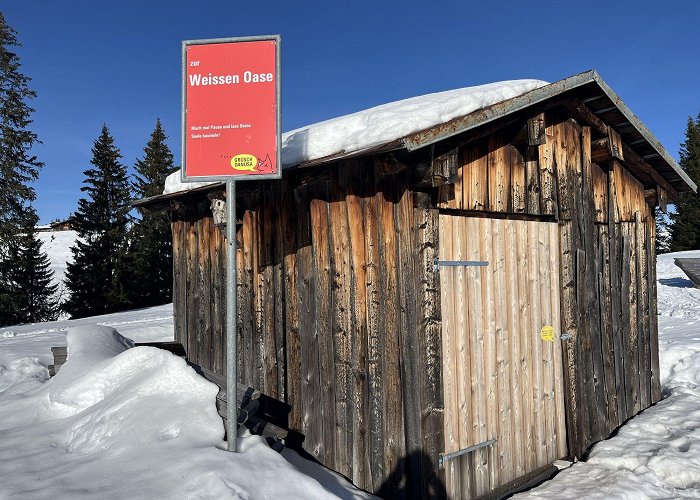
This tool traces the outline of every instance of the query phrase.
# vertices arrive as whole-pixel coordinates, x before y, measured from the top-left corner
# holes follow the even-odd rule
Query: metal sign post
[[[237,277],[236,254],[237,250],[236,231],[236,180],[227,180],[226,188],[227,224],[226,228],[227,270],[226,278],[227,282],[226,305],[226,329],[227,347],[226,351],[227,361],[226,365],[227,381],[227,441],[228,451],[237,452],[237,406],[236,402],[237,394],[237,341],[236,336],[237,302]]]
[[[236,206],[236,181],[242,180],[277,179],[281,178],[280,87],[280,35],[269,36],[183,41],[182,174],[182,182],[222,181],[226,182],[226,258],[226,372],[227,422],[226,426],[228,451],[237,451],[237,325]]]

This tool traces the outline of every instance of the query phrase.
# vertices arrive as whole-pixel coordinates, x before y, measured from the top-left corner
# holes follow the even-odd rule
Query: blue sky
[[[42,222],[64,217],[76,209],[85,170],[89,167],[91,145],[106,122],[129,167],[141,154],[157,117],[162,120],[176,159],[180,162],[181,40],[269,34],[282,35],[282,107],[283,131],[406,97],[501,80],[531,78],[555,81],[594,67],[676,159],[688,116],[700,114],[700,4],[697,0],[614,2],[606,1],[394,2],[304,2],[176,1],[161,2],[122,0],[115,2],[73,0],[69,2],[19,0],[4,2],[0,8],[24,45],[18,52],[38,97],[32,104],[35,109],[33,129],[44,143],[35,152],[46,165],[36,186],[38,198],[36,204]]]

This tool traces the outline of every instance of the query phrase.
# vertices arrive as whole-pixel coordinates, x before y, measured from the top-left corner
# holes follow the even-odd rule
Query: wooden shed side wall
[[[371,160],[348,160],[329,167],[312,181],[288,176],[283,181],[259,183],[259,190],[250,190],[238,200],[243,220],[238,229],[238,304],[239,380],[289,404],[288,427],[305,435],[304,449],[320,462],[350,478],[356,486],[387,496],[416,498],[444,494],[442,475],[437,471],[437,456],[443,449],[439,275],[431,269],[437,253],[438,211],[418,202],[409,187],[407,170],[389,178],[375,178]],[[209,286],[209,279],[225,283],[224,240],[208,213],[205,199],[196,208],[185,204],[172,215],[175,246],[175,337],[185,345],[191,360],[223,375],[225,346],[225,288]],[[212,320],[208,321],[203,313],[206,307]]]
[[[528,145],[517,127],[505,128],[459,148],[460,165],[455,184],[439,187],[438,205],[444,213],[490,214],[558,221],[560,234],[560,282],[562,303],[561,332],[572,334],[572,339],[562,343],[566,386],[568,447],[570,456],[581,456],[591,444],[607,437],[619,425],[660,398],[655,288],[654,213],[645,200],[645,187],[614,157],[601,166],[591,161],[591,129],[570,118],[565,111],[553,109],[543,114],[546,128],[540,144]]]

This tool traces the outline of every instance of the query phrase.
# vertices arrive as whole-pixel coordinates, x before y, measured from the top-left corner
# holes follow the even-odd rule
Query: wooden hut
[[[550,84],[418,132],[388,140],[379,146],[337,153],[287,167],[281,180],[238,184],[238,371],[240,380],[289,405],[288,427],[304,435],[303,450],[359,487],[386,497],[400,498],[496,496],[548,471],[555,459],[581,457],[588,447],[660,398],[656,311],[654,209],[696,187],[655,138],[593,70]],[[225,253],[223,232],[213,224],[209,199],[224,196],[221,184],[144,199],[142,205],[170,211],[173,220],[175,334],[193,361],[223,376],[225,368]]]

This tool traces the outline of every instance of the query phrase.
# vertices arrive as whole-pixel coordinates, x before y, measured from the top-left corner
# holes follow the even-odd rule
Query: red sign
[[[184,179],[195,180],[212,177],[255,176],[277,177],[279,173],[279,82],[278,65],[279,37],[258,39],[228,40],[208,42],[185,42],[183,59],[184,115]]]

